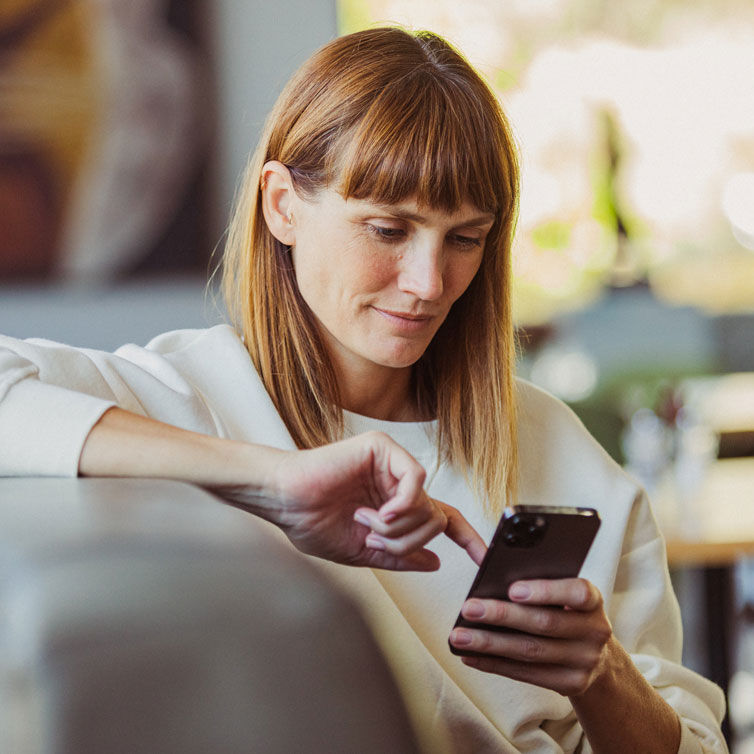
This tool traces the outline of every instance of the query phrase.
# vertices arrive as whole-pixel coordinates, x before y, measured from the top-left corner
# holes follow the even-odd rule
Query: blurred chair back
[[[414,735],[399,694],[381,654],[358,611],[306,561],[273,540],[264,523],[189,485],[165,481],[115,480],[0,479],[0,751],[18,754],[130,754],[137,752],[179,753],[292,752],[416,752]]]

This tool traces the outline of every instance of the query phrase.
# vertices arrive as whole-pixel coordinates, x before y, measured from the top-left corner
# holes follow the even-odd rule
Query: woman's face
[[[481,263],[486,238],[495,217],[467,203],[452,214],[422,206],[411,200],[387,206],[367,200],[343,199],[336,191],[322,190],[313,201],[296,198],[292,206],[295,232],[292,254],[298,285],[303,297],[320,322],[333,358],[341,369],[372,370],[380,368],[403,369],[415,363],[424,352],[453,305],[470,284]]]

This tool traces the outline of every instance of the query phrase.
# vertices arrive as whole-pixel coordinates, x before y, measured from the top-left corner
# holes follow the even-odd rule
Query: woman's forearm
[[[167,478],[180,480],[211,488],[237,484],[245,486],[250,494],[257,492],[260,498],[268,498],[274,494],[270,471],[284,451],[264,446],[251,445],[192,432],[128,412],[118,408],[112,408],[105,413],[89,434],[82,450],[79,463],[79,474],[83,476],[133,476]]]
[[[677,754],[680,742],[680,722],[676,713],[652,687],[638,670],[628,654],[614,637],[610,642],[606,669],[583,695],[570,697],[574,709],[593,751],[597,754],[633,754],[639,751],[645,754]]]
[[[443,531],[479,564],[486,549],[481,538],[456,509],[428,497],[423,489],[425,471],[411,455],[387,436],[380,433],[370,433],[310,450],[286,450],[217,438],[188,431],[114,408],[107,410],[88,435],[79,459],[79,473],[84,476],[131,476],[168,478],[190,482],[207,488],[227,500],[279,526],[299,550],[338,562],[397,570],[435,570],[440,560],[423,546]]]

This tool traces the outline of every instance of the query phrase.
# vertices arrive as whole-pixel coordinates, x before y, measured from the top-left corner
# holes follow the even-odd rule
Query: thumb
[[[436,554],[427,549],[421,549],[406,555],[401,556],[382,551],[372,550],[367,567],[396,571],[410,571],[427,572],[437,570],[440,566],[440,559]]]

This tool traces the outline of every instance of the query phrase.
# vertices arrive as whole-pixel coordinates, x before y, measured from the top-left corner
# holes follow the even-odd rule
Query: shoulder
[[[130,373],[134,368],[137,372],[146,372],[173,386],[178,390],[185,390],[187,385],[204,390],[213,385],[215,389],[222,391],[222,385],[233,379],[253,379],[256,375],[250,358],[240,338],[232,327],[224,324],[205,329],[190,329],[170,331],[157,336],[144,346],[129,344],[121,346],[115,353],[115,364],[119,372]]]
[[[190,350],[205,350],[210,351],[228,349],[232,351],[239,349],[245,350],[238,334],[230,325],[223,324],[203,329],[186,329],[170,331],[159,335],[152,339],[144,348],[165,355]]]
[[[123,346],[117,353],[139,368],[159,377],[161,381],[179,392],[191,392],[198,395],[213,415],[215,424],[223,436],[243,441],[289,448],[295,447],[263,383],[241,338],[230,325],[218,325],[207,329],[177,330],[159,335],[143,347]]]
[[[526,446],[532,444],[541,450],[544,446],[554,451],[561,449],[564,441],[575,442],[592,452],[602,455],[608,456],[591,436],[573,410],[557,397],[521,378],[516,378],[514,388],[520,445]]]
[[[602,524],[582,573],[599,587],[604,596],[611,594],[620,556],[650,544],[657,557],[646,561],[646,567],[656,574],[664,567],[662,542],[648,499],[641,486],[617,464],[590,434],[572,410],[557,398],[523,380],[517,380],[516,389],[518,415],[519,457],[518,500],[524,504],[595,508],[599,512]]]
[[[556,504],[599,507],[606,497],[612,500],[623,499],[629,505],[640,492],[638,486],[594,439],[574,412],[558,398],[522,379],[517,379],[515,385],[518,432],[519,465],[522,496],[544,497],[562,501]]]
[[[571,456],[574,450],[593,456],[608,465],[615,465],[608,455],[591,435],[572,409],[561,400],[543,389],[521,378],[516,378],[514,385],[520,449],[525,451],[531,445],[540,453],[546,449],[548,453],[556,455],[563,453]]]
[[[228,325],[218,325],[207,329],[187,329],[171,331],[156,336],[144,346],[128,344],[122,346],[114,353],[117,357],[144,367],[150,364],[170,364],[180,371],[210,370],[219,362],[232,369],[242,363],[247,365],[250,361],[247,352],[240,338],[234,329]]]

